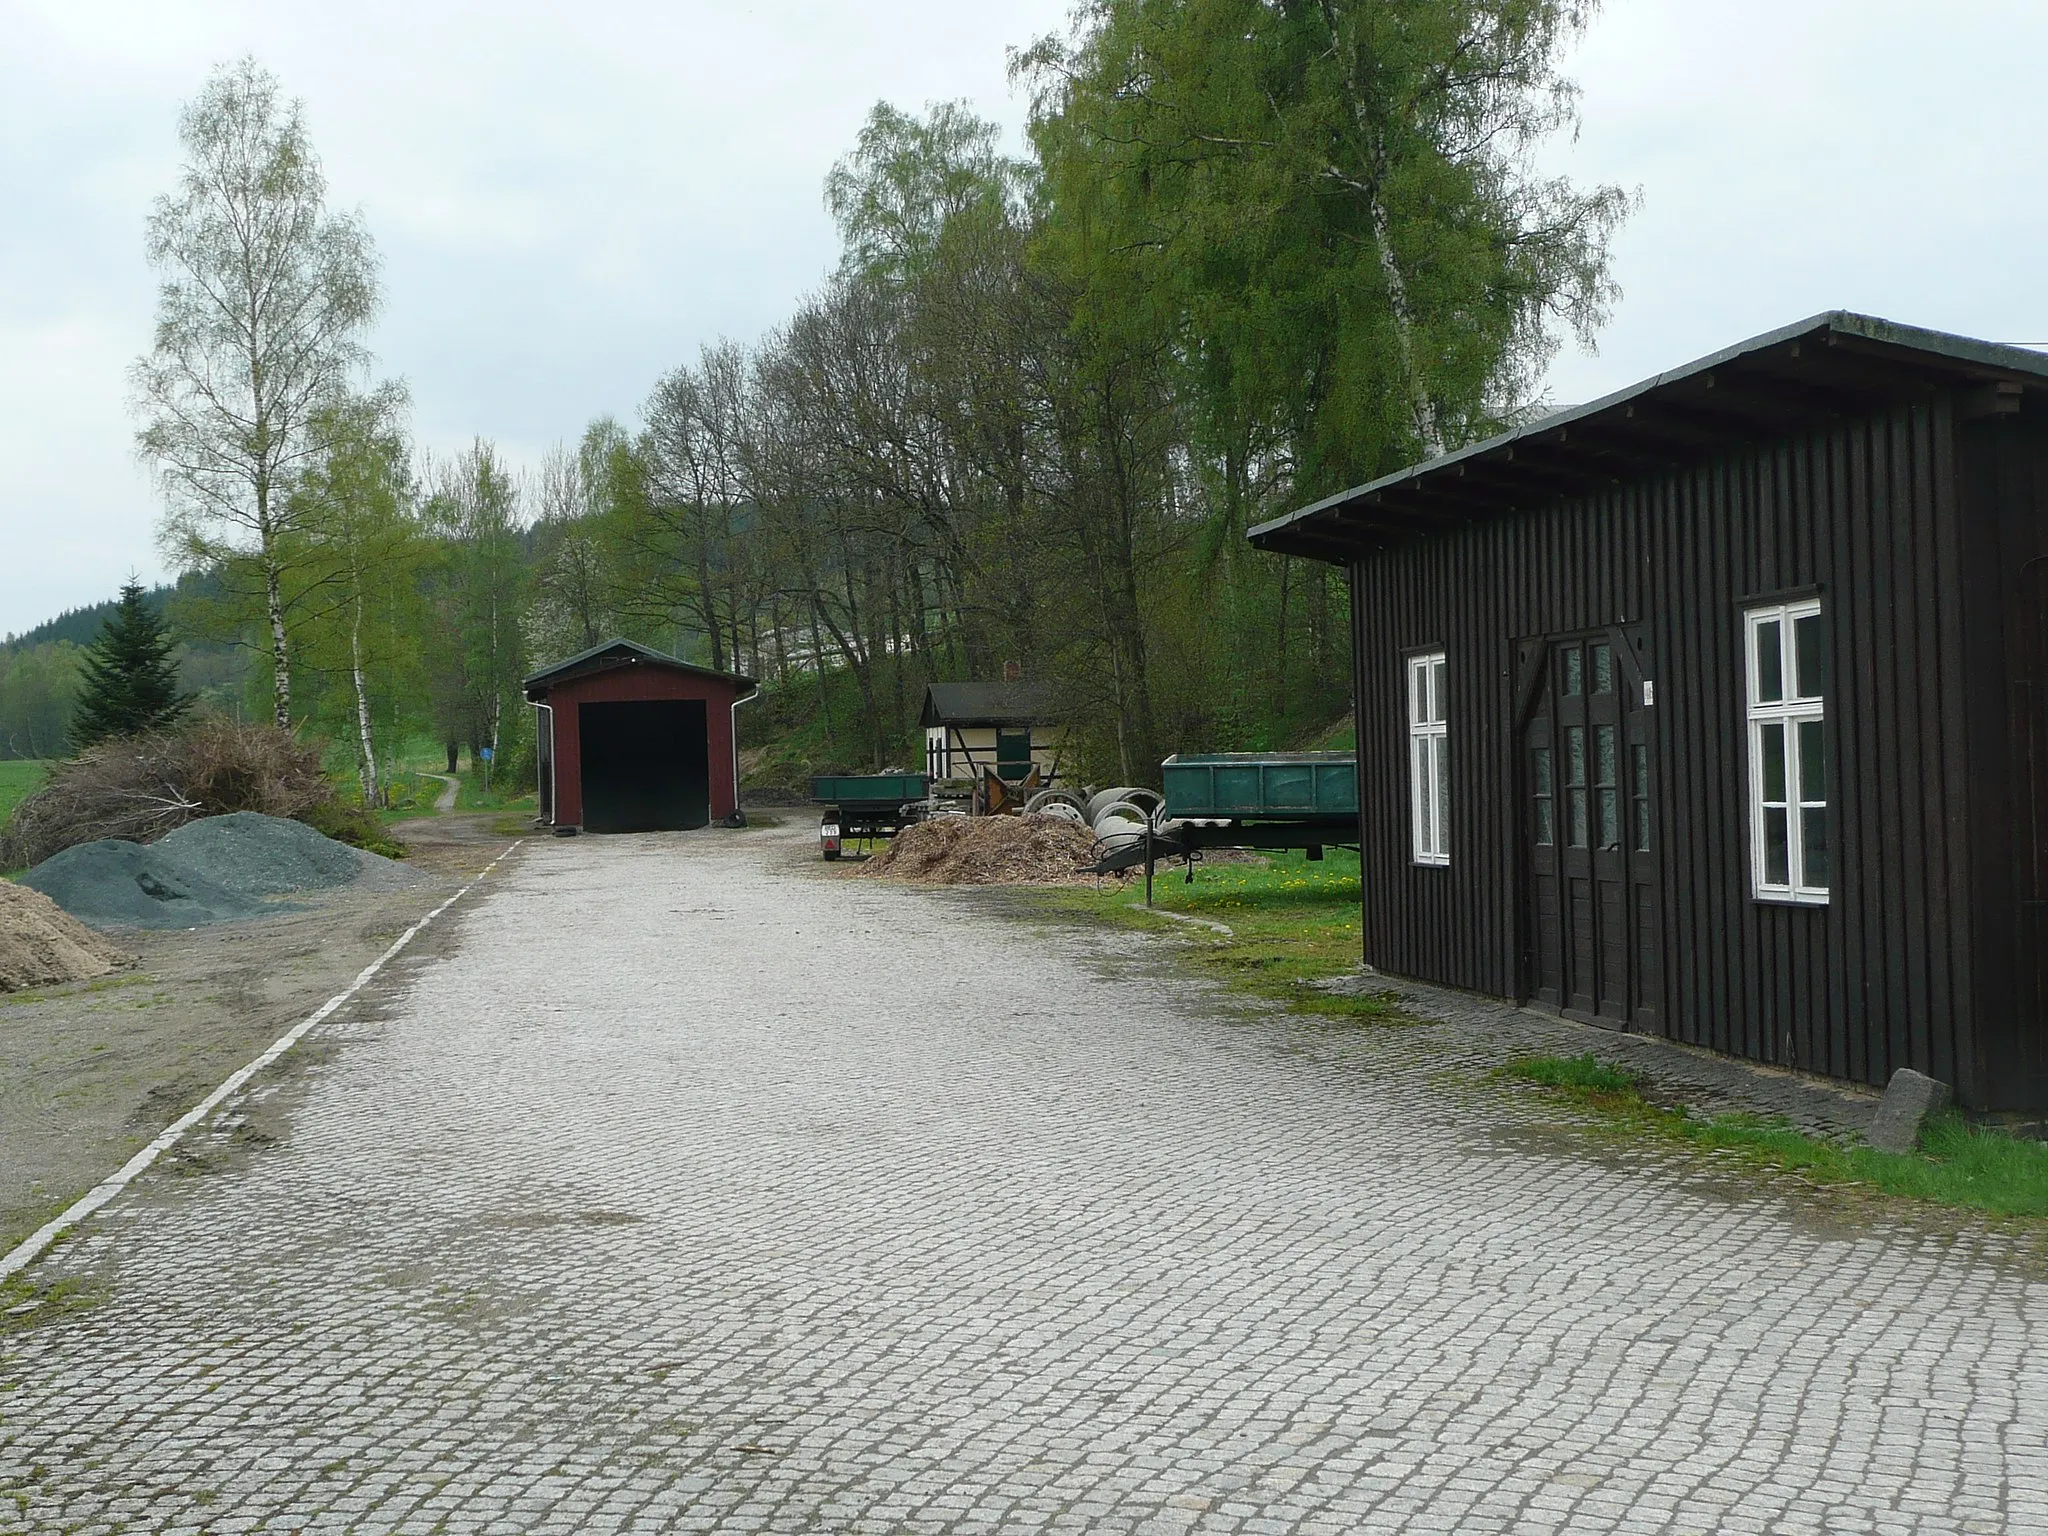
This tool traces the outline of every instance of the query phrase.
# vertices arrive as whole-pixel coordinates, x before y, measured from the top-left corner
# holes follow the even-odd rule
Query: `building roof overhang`
[[[1773,440],[1827,421],[1863,415],[1958,388],[1970,391],[1969,408],[1986,414],[2015,412],[2028,392],[2048,390],[2048,356],[2020,348],[1911,327],[1838,310],[1765,334],[1606,396],[1334,495],[1251,529],[1247,536],[1256,548],[1344,564],[1419,538],[1640,480],[1740,444]]]
[[[1042,682],[937,682],[929,685],[919,721],[924,728],[940,725],[965,726],[1010,726],[1049,722],[1054,712],[1051,691]]]
[[[527,677],[522,685],[528,702],[540,703],[551,689],[578,678],[625,667],[654,666],[721,682],[744,694],[757,688],[756,681],[741,675],[698,666],[631,641],[615,638],[590,648]]]

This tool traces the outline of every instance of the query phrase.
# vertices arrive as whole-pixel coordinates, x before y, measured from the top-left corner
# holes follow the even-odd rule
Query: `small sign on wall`
[[[1642,683],[1642,703],[1645,708],[1654,707],[1655,701],[1655,681],[1645,678]]]

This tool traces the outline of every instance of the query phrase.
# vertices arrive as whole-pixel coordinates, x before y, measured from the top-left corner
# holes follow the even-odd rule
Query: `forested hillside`
[[[768,335],[715,342],[651,380],[636,420],[596,419],[524,476],[486,439],[445,460],[414,451],[403,388],[370,385],[378,267],[361,220],[325,213],[317,162],[271,78],[251,63],[220,74],[187,118],[188,178],[152,217],[152,249],[167,267],[157,349],[140,367],[145,431],[169,507],[166,541],[204,582],[172,605],[185,637],[256,657],[241,700],[349,745],[369,797],[396,742],[424,737],[491,747],[514,772],[531,728],[517,685],[524,672],[618,634],[764,680],[769,698],[740,717],[748,762],[767,780],[916,760],[914,718],[927,680],[997,677],[1007,661],[1050,683],[1077,730],[1080,776],[1141,783],[1168,751],[1289,746],[1324,731],[1347,710],[1347,596],[1328,567],[1251,553],[1242,533],[1260,518],[1495,430],[1529,408],[1545,362],[1566,335],[1590,339],[1612,296],[1605,251],[1626,199],[1535,175],[1531,150],[1572,123],[1573,94],[1558,61],[1588,12],[1572,0],[1406,0],[1296,5],[1237,0],[1093,0],[1069,34],[1017,53],[1012,75],[1032,106],[1021,156],[962,104],[876,108],[822,189],[843,242],[839,266]],[[209,156],[266,143],[278,169],[265,191],[318,238],[319,260],[290,269],[310,331],[283,339],[248,408],[272,424],[238,438],[215,365],[243,344],[192,304],[190,272],[233,286]]]

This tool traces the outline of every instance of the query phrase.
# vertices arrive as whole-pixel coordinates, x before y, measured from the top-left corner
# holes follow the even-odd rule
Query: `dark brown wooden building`
[[[1906,1065],[1953,1083],[1964,1106],[1987,1113],[2048,1111],[2048,357],[1837,312],[1760,337],[1607,398],[1330,498],[1251,532],[1258,547],[1345,565],[1353,600],[1366,960],[1387,971],[1553,1007],[1571,1016],[1874,1085]]]
[[[598,833],[695,828],[730,817],[739,806],[733,710],[755,691],[752,680],[692,665],[629,641],[614,639],[526,678],[525,697],[535,706],[540,818],[543,824]]]

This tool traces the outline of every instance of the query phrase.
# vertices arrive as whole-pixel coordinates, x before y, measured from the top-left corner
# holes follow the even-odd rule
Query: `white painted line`
[[[482,881],[520,844],[515,840],[467,884],[401,934],[376,960],[362,970],[346,989],[332,997],[252,1061],[235,1072],[192,1109],[176,1120],[122,1167],[0,1259],[0,1281],[23,1270],[64,1233],[85,1220],[111,1200],[182,1138],[184,1133],[205,1118],[350,999],[424,929]]]

